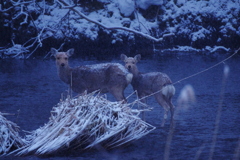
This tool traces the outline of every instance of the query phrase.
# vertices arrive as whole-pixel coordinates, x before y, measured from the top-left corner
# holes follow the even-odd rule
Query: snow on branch
[[[12,41],[12,47],[6,48],[8,49],[3,48],[1,49],[0,47],[0,58],[4,58],[8,57],[13,58],[19,58],[23,59],[26,58],[26,59],[30,58],[35,51],[40,47],[42,47],[42,41],[50,37],[50,35],[48,35],[42,34],[45,32],[49,30],[53,32],[57,32],[56,31],[48,27],[43,27],[45,28],[42,28],[40,32],[39,32],[37,36],[30,39],[26,42],[23,44],[15,44],[13,40]],[[33,48],[34,46],[34,48],[30,53],[31,48]]]
[[[173,33],[165,34],[160,38],[156,38],[149,35],[136,30],[130,29],[131,28],[122,27],[118,26],[112,27],[107,26],[95,20],[88,17],[84,14],[75,8],[77,6],[72,6],[68,4],[68,3],[63,0],[57,0],[62,7],[62,8],[67,9],[69,9],[73,11],[85,19],[90,22],[98,25],[106,29],[111,30],[122,30],[134,33],[135,34],[142,36],[148,39],[152,40],[156,42],[163,41],[164,38],[167,37],[172,36],[175,34]]]
[[[24,21],[20,23],[20,25],[25,24],[27,24],[28,16],[29,16],[27,12],[25,11],[24,10],[25,5],[27,5],[31,3],[35,3],[36,2],[32,0],[28,1],[24,1],[20,0],[16,1],[10,0],[10,1],[12,5],[12,6],[6,9],[2,9],[2,5],[0,3],[0,12],[7,12],[12,9],[16,7],[20,7],[21,9],[19,13],[14,17],[11,19],[15,20],[21,16],[23,16],[21,15],[25,16]]]
[[[27,22],[28,18],[28,14],[25,12],[23,10],[24,5],[22,3],[21,5],[21,10],[19,14],[12,18],[14,19],[14,20],[21,16],[21,15],[25,15],[24,21],[20,23],[20,25],[28,23]]]

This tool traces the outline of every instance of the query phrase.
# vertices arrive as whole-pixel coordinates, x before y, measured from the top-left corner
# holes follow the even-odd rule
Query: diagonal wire
[[[240,48],[236,50],[233,54],[221,61],[212,66],[205,69],[201,71],[186,77],[179,80],[171,84],[174,85],[183,81],[189,79],[205,72],[211,69],[216,67],[221,64],[230,59],[237,54],[240,50]],[[162,89],[161,89],[157,91],[149,95],[148,95],[136,100],[133,102],[131,103],[135,103],[135,101],[139,101],[154,95],[162,91]]]

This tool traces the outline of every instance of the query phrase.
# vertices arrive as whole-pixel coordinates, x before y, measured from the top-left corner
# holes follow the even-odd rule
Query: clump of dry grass
[[[14,152],[18,156],[31,154],[38,155],[46,155],[51,154],[65,150],[75,149],[84,150],[92,148],[100,145],[107,149],[117,147],[138,139],[155,129],[156,128],[142,120],[138,117],[141,111],[139,110],[130,108],[129,104],[124,104],[120,102],[111,102],[99,95],[94,96],[93,93],[91,94],[82,95],[75,98],[68,98],[65,100],[58,103],[52,110],[49,122],[42,127],[34,131],[26,137],[28,144]]]
[[[11,151],[11,150],[19,148],[25,145],[26,143],[26,141],[20,137],[18,133],[19,129],[19,127],[14,123],[6,119],[3,115],[9,115],[0,112],[0,155],[5,154]]]

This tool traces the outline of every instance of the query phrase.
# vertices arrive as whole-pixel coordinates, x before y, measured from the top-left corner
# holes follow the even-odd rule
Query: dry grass
[[[66,150],[76,149],[81,150],[91,149],[100,145],[107,149],[118,147],[138,139],[155,129],[156,128],[140,119],[139,115],[142,110],[134,109],[131,108],[130,104],[124,104],[120,102],[110,102],[102,96],[91,94],[82,95],[74,98],[68,98],[64,101],[60,101],[51,111],[51,116],[48,123],[33,132],[29,135],[25,137],[26,144],[10,154],[16,154],[17,156],[28,155],[35,155],[40,156],[52,154]],[[15,136],[16,140],[20,136]]]
[[[3,115],[9,115],[0,112],[0,155],[3,154],[3,155],[14,149],[19,148],[25,145],[26,143],[26,141],[20,137],[18,133],[19,129],[19,127],[14,123],[6,119]]]

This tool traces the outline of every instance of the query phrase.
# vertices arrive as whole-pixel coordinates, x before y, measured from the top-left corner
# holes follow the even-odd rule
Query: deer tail
[[[162,88],[162,94],[168,98],[171,98],[175,93],[175,87],[171,84],[167,85]]]

